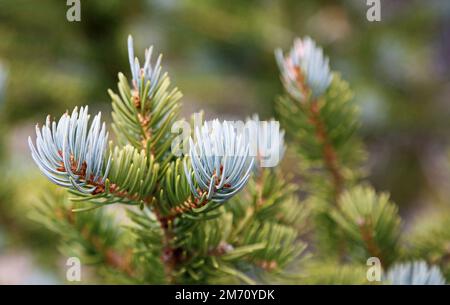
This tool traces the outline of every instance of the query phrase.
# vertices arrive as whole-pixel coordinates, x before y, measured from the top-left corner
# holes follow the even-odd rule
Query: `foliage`
[[[392,282],[397,283],[392,274],[403,273],[390,265],[402,258],[403,246],[400,241],[401,220],[396,206],[385,193],[378,193],[363,180],[364,150],[356,133],[359,123],[357,107],[351,100],[353,95],[345,81],[329,68],[329,60],[310,38],[298,39],[287,56],[277,50],[277,58],[286,92],[276,103],[277,114],[300,161],[300,183],[288,177],[278,168],[263,167],[265,157],[277,156],[280,160],[284,152],[284,132],[274,123],[261,128],[250,127],[261,123],[258,118],[249,119],[243,129],[229,122],[217,120],[197,126],[189,134],[189,146],[186,155],[177,156],[171,150],[177,136],[171,129],[179,119],[181,93],[170,85],[169,76],[161,70],[161,56],[152,63],[152,48],[146,49],[143,67],[134,56],[133,42],[130,36],[128,46],[132,82],[119,72],[118,94],[111,90],[113,129],[116,135],[116,142],[106,143],[107,134],[97,115],[89,128],[87,108],[63,115],[60,121],[38,128],[36,145],[30,139],[30,146],[36,163],[50,180],[68,189],[72,197],[55,197],[47,199],[33,212],[33,217],[61,236],[62,248],[67,254],[71,251],[87,262],[116,275],[107,278],[116,282],[158,283],[364,283],[364,264],[369,257],[378,257]],[[118,208],[117,203],[127,204],[127,224],[120,227],[112,216],[105,212],[105,205]],[[420,266],[410,270],[411,279],[428,273]],[[269,137],[272,145],[269,149],[263,139]],[[432,267],[433,280],[437,269]]]
[[[357,186],[343,193],[340,198],[338,203],[338,207],[330,212],[332,219],[342,231],[345,239],[349,254],[357,258],[363,262],[370,256],[377,257],[386,265],[390,264],[397,255],[398,249],[398,241],[400,230],[400,219],[398,215],[397,207],[390,201],[387,194],[381,194],[377,195],[374,190],[368,187]]]
[[[407,257],[410,259],[421,260],[425,260],[431,264],[440,266],[441,269],[447,281],[450,279],[450,264],[448,258],[450,248],[449,247],[450,234],[448,228],[450,224],[450,212],[447,207],[444,207],[435,212],[428,212],[413,224],[413,228],[405,238],[405,242],[407,245]]]

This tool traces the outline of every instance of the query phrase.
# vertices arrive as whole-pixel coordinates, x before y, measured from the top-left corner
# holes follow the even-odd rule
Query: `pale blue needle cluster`
[[[322,95],[330,85],[332,79],[332,75],[330,70],[328,57],[324,56],[323,51],[311,38],[306,37],[302,39],[299,38],[295,39],[294,44],[289,53],[285,56],[281,49],[276,49],[275,55],[281,74],[282,81],[287,91],[298,101],[304,101],[309,91],[314,99]]]
[[[145,59],[143,67],[141,68],[138,58],[134,54],[133,39],[130,34],[128,37],[128,50],[129,62],[131,70],[133,82],[134,87],[141,92],[148,82],[150,82],[150,86],[147,97],[151,97],[155,91],[159,82],[161,74],[161,63],[162,55],[160,54],[157,59],[156,63],[153,66],[151,63],[151,59],[153,50],[153,46],[151,46],[147,49],[145,49]]]
[[[218,202],[223,202],[229,199],[241,190],[247,182],[251,174],[254,163],[254,157],[250,155],[250,146],[244,133],[243,130],[239,130],[230,122],[225,121],[221,122],[217,119],[209,123],[205,122],[201,128],[196,128],[195,133],[195,142],[191,137],[189,151],[190,163],[190,167],[185,160],[184,167],[185,173],[192,192],[195,197]]]
[[[32,157],[39,168],[49,180],[58,185],[76,190],[83,193],[88,194],[93,193],[98,187],[103,185],[108,174],[110,166],[110,157],[108,157],[106,168],[104,167],[108,137],[108,133],[106,130],[105,123],[101,123],[101,113],[97,113],[89,127],[89,120],[88,107],[81,107],[79,113],[76,106],[71,115],[64,113],[57,123],[56,121],[51,122],[49,115],[45,124],[41,129],[36,125],[36,145],[34,145],[30,136],[28,142],[32,153]]]
[[[392,267],[388,272],[386,277],[386,281],[390,284],[395,285],[445,285],[445,280],[439,268],[435,266],[428,266],[426,262],[422,261],[417,261],[415,262],[410,262],[402,264],[398,264]]]

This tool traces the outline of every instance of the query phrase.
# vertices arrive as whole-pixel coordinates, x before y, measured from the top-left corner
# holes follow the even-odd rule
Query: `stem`
[[[315,100],[310,102],[310,119],[311,123],[315,126],[316,132],[316,137],[318,141],[322,144],[322,155],[325,166],[331,176],[332,181],[334,190],[334,204],[337,205],[338,203],[339,197],[343,189],[343,178],[338,165],[337,160],[336,152],[334,148],[330,142],[326,128],[320,117],[320,111],[319,106],[317,100]],[[344,244],[340,240],[338,248],[339,256],[343,258],[344,252]],[[371,240],[371,236],[369,235],[370,238],[369,241]]]
[[[142,136],[141,144],[143,149],[146,149],[147,145],[147,142],[150,140],[151,136],[151,132],[149,128],[150,120],[150,116],[146,115],[142,106],[141,99],[146,99],[146,97],[141,97],[139,91],[138,86],[135,81],[133,81],[132,98],[132,103],[135,108],[139,111],[136,115],[137,121],[138,121],[141,128],[141,132]]]
[[[260,171],[258,179],[256,181],[256,189],[258,198],[257,199],[255,208],[257,208],[263,206],[265,201],[265,198],[263,198],[263,189],[265,182],[265,173]]]
[[[372,230],[372,226],[370,222],[363,221],[359,226],[362,238],[366,246],[368,252],[371,256],[379,258],[380,261],[383,268],[386,267],[386,262],[382,254],[382,252],[378,246],[373,238]]]
[[[174,283],[173,271],[178,263],[178,251],[172,247],[171,242],[173,238],[172,228],[173,220],[179,214],[175,214],[167,216],[162,216],[160,210],[157,205],[152,205],[152,209],[155,214],[163,232],[163,250],[161,255],[161,259],[164,265],[165,273],[169,283]],[[150,141],[152,134],[149,127],[150,123],[150,115],[146,115],[142,107],[141,98],[147,98],[145,97],[140,97],[139,91],[135,83],[135,89],[133,93],[134,101],[134,105],[137,109],[142,108],[140,113],[137,114],[137,118],[141,129],[142,138],[141,143],[143,149],[147,150],[148,141]],[[154,155],[153,146],[150,149],[150,154]],[[144,203],[151,204],[147,199]]]
[[[195,197],[193,202],[190,197],[188,200],[187,200],[182,204],[173,208],[169,211],[168,215],[161,217],[168,220],[172,220],[181,215],[193,209],[199,208],[205,206],[209,201],[205,199],[201,201],[197,198],[196,199]]]
[[[98,238],[92,237],[90,241],[99,252],[103,254],[106,264],[107,264],[115,269],[119,270],[123,272],[129,276],[133,276],[134,272],[131,262],[132,252],[130,251],[123,255],[112,249],[108,248],[104,248],[99,239]]]
[[[316,136],[318,140],[323,146],[323,159],[328,170],[331,174],[335,191],[335,202],[336,202],[342,190],[343,184],[343,178],[338,167],[336,153],[334,149],[329,140],[326,128],[320,117],[320,111],[317,100],[313,100],[309,102],[310,120],[314,126],[316,130]],[[311,95],[311,90],[307,86],[305,82],[305,76],[299,67],[293,67],[296,78],[297,85],[300,91],[306,96]]]
[[[174,283],[173,271],[175,268],[178,260],[176,254],[176,249],[172,248],[171,241],[173,237],[172,231],[168,228],[172,225],[172,221],[167,219],[168,218],[163,218],[159,215],[159,211],[155,208],[155,212],[160,223],[163,234],[163,242],[164,246],[163,251],[161,255],[161,259],[164,264],[164,270],[170,284]]]
[[[331,176],[335,192],[335,200],[336,202],[343,188],[343,178],[338,165],[337,159],[336,152],[329,140],[327,131],[320,117],[320,110],[316,100],[310,103],[310,121],[314,126],[316,130],[316,136],[317,140],[321,143],[323,147],[322,152],[325,165]]]
[[[157,206],[153,205],[153,209],[162,228],[164,237],[163,240],[164,248],[161,257],[165,267],[165,271],[170,284],[174,281],[172,273],[177,263],[177,249],[173,249],[171,245],[171,240],[173,236],[170,228],[172,221],[177,215],[172,215],[169,217],[163,217],[160,212]],[[126,273],[131,276],[133,271],[128,263],[129,259],[125,259],[119,254],[110,249],[103,249],[102,244],[96,239],[90,239],[90,236],[84,236],[96,249],[104,255],[106,263],[111,266]],[[86,175],[83,170],[76,172],[76,165],[73,160],[72,171],[79,175],[81,179],[85,180],[90,184],[96,187],[94,194],[104,193],[106,189],[105,183],[100,178],[98,181],[86,180]],[[125,198],[136,201],[139,199],[136,195],[132,195],[123,190],[118,190],[118,186],[115,184],[111,184],[108,191],[115,196]],[[147,198],[142,200],[147,204],[150,204],[150,202]],[[66,171],[63,164],[59,170],[62,171]],[[69,222],[73,222],[70,215],[68,215]]]

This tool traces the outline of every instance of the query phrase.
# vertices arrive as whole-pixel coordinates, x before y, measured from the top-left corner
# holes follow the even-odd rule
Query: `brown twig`
[[[321,143],[323,147],[322,151],[323,155],[323,160],[327,169],[331,175],[335,192],[335,198],[337,203],[338,197],[342,191],[343,187],[343,178],[338,165],[337,159],[336,152],[329,140],[327,131],[325,126],[320,117],[320,112],[319,105],[317,101],[311,101],[309,110],[310,114],[310,120],[311,124],[315,127],[317,140]]]
[[[320,109],[317,100],[312,100],[309,104],[309,117],[311,124],[315,127],[317,140],[321,143],[323,147],[322,151],[323,155],[323,159],[326,167],[331,174],[335,191],[335,195],[336,203],[343,187],[343,178],[338,166],[336,153],[334,148],[330,142],[326,128],[320,117]],[[306,84],[304,75],[299,67],[292,66],[291,68],[296,76],[297,86],[304,96],[310,96],[311,91]]]
[[[93,237],[86,239],[91,242],[98,251],[103,254],[106,263],[113,268],[119,270],[123,272],[129,276],[134,276],[134,269],[132,265],[132,251],[130,250],[123,254],[120,253],[111,248],[107,248],[103,245],[101,241],[97,236],[93,236]]]
[[[173,275],[173,271],[176,267],[180,254],[178,249],[173,248],[172,243],[173,236],[172,229],[173,219],[185,211],[185,208],[175,209],[168,215],[163,217],[160,210],[157,205],[152,205],[152,209],[155,214],[163,232],[163,251],[161,255],[161,259],[164,265],[165,273],[169,283],[173,283],[174,280]],[[148,144],[152,136],[151,130],[149,127],[151,119],[149,115],[144,115],[138,112],[137,118],[141,127],[142,133],[142,137],[141,144],[143,149],[146,149]],[[134,88],[132,93],[133,97],[133,104],[138,110],[142,110],[142,104],[139,96],[139,92],[137,84],[133,82]],[[153,148],[151,148],[149,153],[154,154]],[[146,205],[151,202],[146,201]]]
[[[151,135],[151,130],[149,127],[151,119],[149,115],[138,113],[137,116],[142,133],[142,137],[141,142],[142,148],[146,149],[148,142],[151,138],[152,134]],[[132,101],[134,106],[139,110],[144,110],[140,108],[142,108],[141,97],[139,96],[139,92],[137,84],[133,82],[134,89],[132,91]]]
[[[163,216],[162,217],[158,208],[154,207],[154,211],[160,224],[161,228],[163,232],[163,250],[161,255],[161,259],[164,265],[165,273],[169,283],[173,284],[175,280],[173,273],[179,263],[182,259],[182,249],[173,247],[172,242],[174,236],[172,231],[173,219]]]
[[[182,204],[178,206],[172,208],[166,216],[162,216],[168,220],[172,220],[181,215],[191,210],[205,206],[209,201],[205,199],[201,201],[197,198],[194,198],[193,202],[190,198],[187,200]]]
[[[358,225],[360,230],[361,235],[364,242],[367,250],[368,252],[371,256],[379,258],[380,261],[382,266],[385,267],[386,262],[382,254],[382,252],[376,243],[376,242],[373,237],[372,231],[372,225],[370,221],[368,223],[366,220],[362,220]]]

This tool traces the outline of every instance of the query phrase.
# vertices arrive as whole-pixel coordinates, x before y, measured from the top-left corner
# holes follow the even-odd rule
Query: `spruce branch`
[[[315,227],[314,235],[322,254],[328,253],[337,254],[343,259],[346,255],[347,250],[346,234],[338,225],[336,229],[336,221],[331,213],[338,207],[342,193],[353,186],[360,178],[362,173],[360,167],[364,157],[364,151],[355,133],[359,125],[358,111],[355,105],[350,102],[353,95],[347,82],[341,79],[340,74],[331,72],[328,58],[324,56],[322,51],[309,37],[295,40],[294,45],[289,53],[285,57],[280,49],[276,51],[277,62],[280,68],[281,76],[287,94],[279,98],[276,105],[276,109],[280,120],[297,149],[301,164],[303,183],[302,190],[308,196],[307,200],[314,211]],[[374,244],[372,236],[374,228],[366,224],[360,228],[359,235],[363,237],[366,247],[371,253],[376,254],[380,252]]]
[[[339,196],[342,191],[343,187],[343,178],[338,162],[336,152],[334,148],[330,142],[328,133],[325,126],[321,119],[320,115],[319,104],[316,100],[310,103],[309,112],[310,123],[314,126],[316,133],[317,142],[318,141],[322,147],[322,157],[324,161],[326,167],[332,177],[334,189],[334,193],[336,198]]]
[[[169,201],[161,199],[168,193],[172,196],[170,191],[173,184],[164,184],[165,189],[159,186],[159,181],[168,168],[173,167],[172,163],[173,157],[169,151],[174,135],[171,134],[170,129],[177,117],[181,105],[179,101],[181,94],[176,88],[170,90],[170,81],[167,73],[161,74],[161,54],[155,64],[151,64],[152,47],[145,50],[145,61],[142,69],[134,53],[132,36],[128,37],[128,49],[132,80],[131,89],[127,80],[123,74],[119,73],[119,79],[118,88],[120,95],[115,94],[112,90],[108,91],[112,99],[113,113],[113,128],[121,144],[129,143],[138,149],[144,149],[152,165],[154,161],[156,168],[150,165],[147,172],[141,167],[135,167],[135,170],[140,171],[141,175],[146,174],[148,179],[141,182],[138,189],[136,184],[139,180],[137,176],[132,174],[127,176],[136,178],[131,188],[140,197],[145,196],[144,203],[151,206],[163,232],[162,236],[164,245],[163,250],[166,254],[161,257],[166,267],[166,273],[170,279],[174,263],[173,249],[171,245],[172,235],[172,219],[179,215],[173,212],[180,212],[174,208],[168,212],[166,207],[161,203]],[[154,200],[158,196],[160,200]],[[181,195],[176,193],[175,197]]]
[[[161,61],[161,54],[154,65],[151,63],[152,47],[145,50],[145,61],[142,69],[138,59],[134,57],[133,41],[130,35],[128,41],[128,47],[130,66],[132,74],[132,86],[131,89],[126,78],[123,74],[119,73],[119,81],[118,85],[119,95],[115,94],[112,90],[107,90],[112,99],[113,113],[112,111],[113,123],[112,127],[121,144],[129,143],[139,149],[145,149],[148,154],[152,154],[157,162],[161,163],[161,169],[165,169],[167,164],[171,159],[168,150],[174,137],[169,130],[177,118],[181,105],[179,101],[182,95],[177,88],[169,89],[170,85],[170,80],[166,72],[162,74]]]
[[[236,247],[254,243],[265,243],[264,247],[254,253],[247,259],[253,267],[253,272],[259,275],[261,280],[268,281],[279,281],[284,282],[292,280],[285,268],[300,259],[306,248],[306,244],[299,238],[308,233],[308,220],[310,212],[307,206],[299,202],[296,193],[297,187],[285,181],[281,172],[267,168],[258,170],[256,178],[251,180],[247,189],[230,201],[224,208],[233,214],[233,228],[228,242]],[[278,247],[285,242],[293,244],[284,252]]]
[[[288,134],[298,145],[298,152],[310,162],[322,161],[324,170],[328,172],[332,183],[334,200],[335,204],[337,199],[350,179],[348,167],[352,171],[356,170],[362,157],[359,141],[352,137],[356,129],[359,125],[355,106],[350,103],[352,94],[347,83],[342,80],[339,75],[330,71],[328,58],[323,55],[323,51],[308,37],[301,39],[296,39],[290,51],[285,57],[280,49],[276,50],[276,57],[281,73],[282,80],[288,95],[279,99],[276,108],[282,123]]]
[[[68,193],[57,192],[50,188],[46,190],[45,195],[30,213],[30,217],[36,221],[42,224],[59,236],[61,243],[61,251],[69,257],[76,256],[80,258],[83,264],[91,264],[101,269],[105,266],[120,273],[123,278],[127,278],[134,277],[135,267],[132,260],[132,254],[129,250],[123,250],[122,246],[126,241],[125,233],[116,226],[116,220],[109,214],[103,210],[99,210],[89,213],[76,213],[72,211],[80,203],[73,203],[66,194]]]
[[[435,265],[440,267],[448,282],[450,279],[450,233],[448,229],[450,224],[450,213],[449,209],[445,207],[435,212],[429,212],[421,215],[413,222],[411,231],[406,234],[404,241],[406,243],[406,247],[404,255],[407,259],[416,260],[425,260],[428,264]]]
[[[134,260],[139,267],[136,271],[136,275],[141,279],[142,283],[153,283],[158,284],[167,283],[172,280],[172,274],[165,262],[163,255],[164,253],[164,233],[160,223],[153,212],[149,209],[145,207],[140,211],[128,210],[127,214],[132,222],[128,227],[128,229],[134,237],[133,244],[133,250]]]
[[[314,42],[308,37],[302,39],[296,39],[292,48],[288,56],[284,57],[282,52],[279,48],[276,52],[276,57],[281,73],[282,79],[286,89],[291,96],[299,102],[305,113],[307,118],[307,122],[313,127],[316,140],[321,149],[321,157],[333,180],[335,197],[337,198],[342,190],[343,178],[339,168],[338,162],[335,150],[329,138],[327,127],[322,120],[320,110],[321,104],[318,100],[330,85],[332,78],[329,66],[329,59],[323,55],[322,49],[317,47]],[[285,116],[288,113],[284,112]]]
[[[369,187],[357,186],[344,192],[339,199],[338,207],[333,209],[330,213],[332,218],[342,231],[347,241],[347,245],[350,255],[364,262],[367,258],[372,256],[379,258],[383,266],[389,266],[396,256],[398,249],[398,242],[400,231],[400,219],[398,215],[398,208],[389,199],[388,194],[376,194],[374,190]]]

